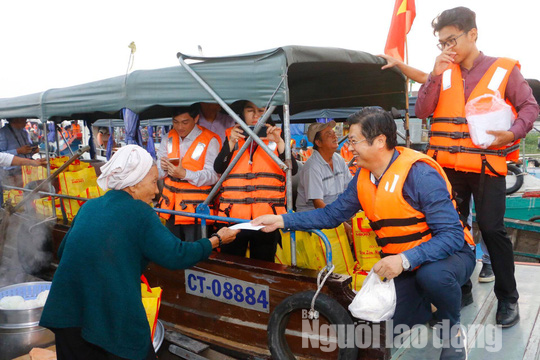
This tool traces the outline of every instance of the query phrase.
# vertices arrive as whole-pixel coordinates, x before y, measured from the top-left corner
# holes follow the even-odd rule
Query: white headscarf
[[[139,183],[149,172],[153,164],[152,156],[143,148],[137,145],[127,145],[119,149],[106,164],[101,167],[101,174],[97,180],[98,185],[104,190],[111,189],[119,190]]]

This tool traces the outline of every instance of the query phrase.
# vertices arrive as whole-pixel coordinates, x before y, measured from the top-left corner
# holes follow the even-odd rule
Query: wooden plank
[[[209,348],[209,345],[190,338],[180,333],[171,330],[167,330],[165,334],[165,339],[172,343],[192,352],[198,354],[205,350]]]
[[[205,357],[203,357],[175,345],[171,344],[169,347],[169,351],[183,359],[190,360],[209,360]]]

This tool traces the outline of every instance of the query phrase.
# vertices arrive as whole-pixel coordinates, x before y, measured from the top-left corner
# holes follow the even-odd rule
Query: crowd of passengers
[[[157,154],[159,175],[164,182],[158,208],[194,213],[198,204],[202,203],[245,143],[248,136],[239,125],[215,103],[201,103],[186,107],[176,108],[172,115],[172,129],[163,137]],[[261,215],[286,213],[286,174],[266,152],[253,140],[228,175],[211,206],[217,215],[239,219],[254,219]],[[298,211],[306,211],[323,207],[333,201],[342,192],[352,178],[345,161],[336,151],[339,145],[334,128],[336,122],[314,123],[308,129],[308,140],[313,143],[313,154],[299,171],[296,159],[292,158],[292,175],[298,174],[298,196],[296,202]],[[281,233],[277,230],[270,233],[258,232],[256,241],[251,241],[253,232],[241,231],[233,242],[222,247],[222,252],[242,256],[249,250],[251,258],[273,262],[277,247],[281,240]],[[200,220],[190,217],[160,213],[168,229],[176,236],[185,241],[192,242],[202,238]],[[261,139],[281,160],[285,161],[285,144],[282,131],[270,119],[259,135]],[[249,101],[239,103],[239,117],[249,126],[254,127],[266,110]],[[208,234],[230,224],[209,221],[207,227]],[[347,232],[350,237],[350,226],[346,223]]]

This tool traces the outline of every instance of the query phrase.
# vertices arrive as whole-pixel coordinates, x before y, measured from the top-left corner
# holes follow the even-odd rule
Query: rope
[[[327,279],[333,271],[335,269],[335,265],[332,265],[328,270],[328,267],[323,268],[319,273],[317,277],[317,283],[318,287],[317,291],[316,291],[311,303],[311,308],[309,312],[308,313],[308,318],[311,320],[320,318],[319,317],[319,313],[314,308],[317,296],[318,296]],[[321,277],[326,270],[328,272],[327,273],[321,281]]]

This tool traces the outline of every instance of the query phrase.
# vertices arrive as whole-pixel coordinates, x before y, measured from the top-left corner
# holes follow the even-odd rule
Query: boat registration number
[[[261,285],[232,278],[191,270],[185,270],[185,283],[186,293],[197,296],[203,297],[257,311],[269,313],[269,287],[265,285]]]

